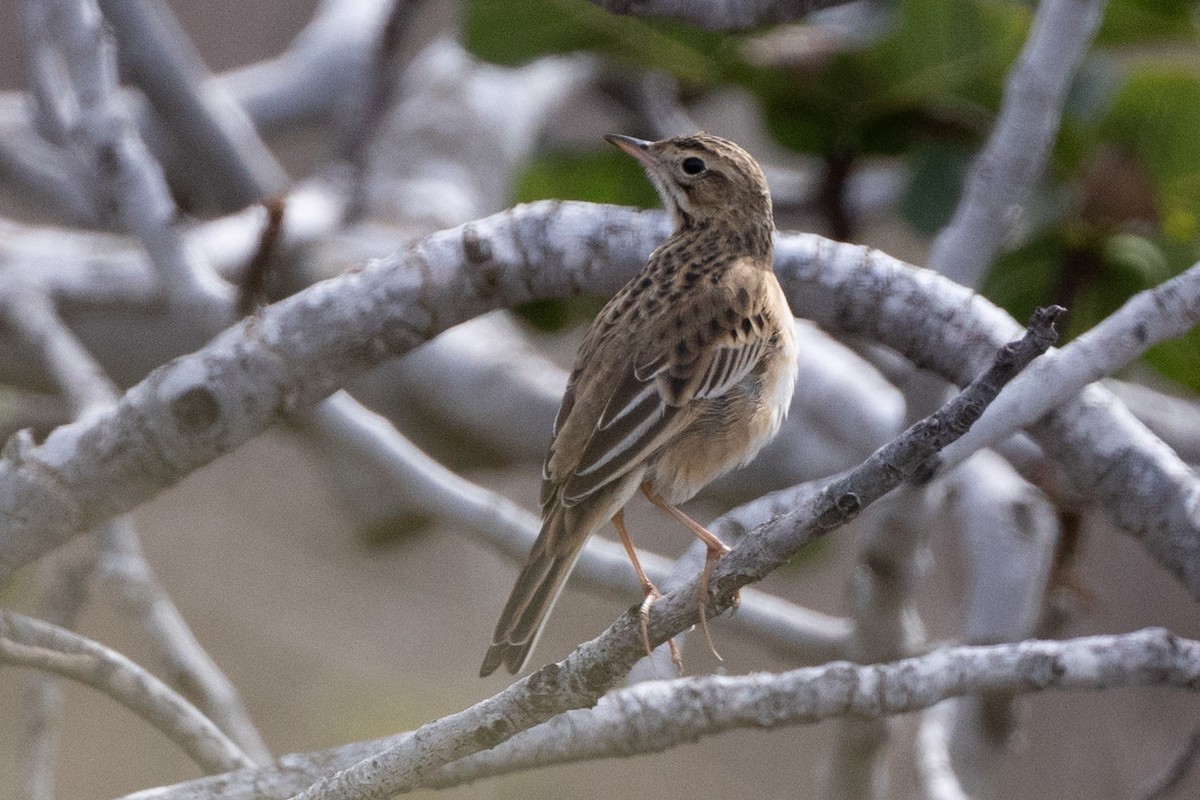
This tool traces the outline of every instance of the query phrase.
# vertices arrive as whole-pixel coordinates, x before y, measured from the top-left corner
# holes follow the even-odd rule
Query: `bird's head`
[[[704,132],[652,142],[617,134],[606,135],[606,139],[637,159],[642,164],[678,227],[684,227],[693,223],[729,217],[772,220],[771,201],[766,181],[759,165],[745,150],[730,141]]]

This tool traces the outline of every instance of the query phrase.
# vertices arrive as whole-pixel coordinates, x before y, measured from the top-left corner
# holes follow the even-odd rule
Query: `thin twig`
[[[992,407],[969,434],[943,452],[940,469],[949,469],[977,450],[990,446],[1030,425],[1074,397],[1088,385],[1115,372],[1136,359],[1157,343],[1183,335],[1200,323],[1200,262],[1156,287],[1137,293],[1115,312],[1059,350],[1053,351],[1013,384],[1002,401]]]
[[[236,309],[238,316],[244,316],[250,313],[255,307],[266,302],[265,292],[267,280],[275,260],[282,238],[284,216],[287,206],[287,196],[277,195],[264,200],[262,204],[266,212],[266,217],[259,240],[258,246],[242,274],[238,289]]]
[[[63,695],[60,678],[45,671],[32,673],[20,720],[21,734],[15,761],[20,774],[16,783],[17,800],[55,800],[55,768],[57,761]],[[56,554],[39,565],[42,586],[39,592],[39,612],[48,622],[66,629],[74,629],[80,614],[90,599],[91,581],[96,562],[95,547],[89,542],[86,547]]]
[[[419,511],[450,521],[454,530],[484,541],[518,562],[527,554],[540,529],[539,519],[502,496],[462,478],[419,449],[384,418],[365,408],[341,391],[323,403],[292,416],[322,448],[335,449],[383,479],[385,489]],[[731,624],[791,658],[808,664],[844,657],[848,625],[844,620],[807,609],[750,587],[742,592],[741,605]],[[572,581],[626,597],[639,589],[622,546],[598,535],[590,538],[572,574]],[[675,574],[669,561],[653,552],[640,552],[641,563],[653,581],[667,588],[673,585],[667,574]],[[684,572],[689,577],[698,573],[698,568]]]
[[[178,301],[177,310],[191,304],[228,303],[233,290],[185,248],[176,219],[178,212],[160,168],[139,136],[119,98],[112,42],[94,0],[58,0],[53,4],[60,23],[46,34],[51,38],[31,43],[34,48],[60,53],[66,70],[59,91],[75,98],[79,108],[79,122],[70,141],[81,163],[90,165],[104,202],[111,205],[122,227],[139,238],[163,281],[169,296]]]
[[[194,761],[209,773],[218,773],[254,765],[252,761],[206,717],[164,683],[122,655],[68,630],[9,611],[0,610],[0,663],[46,670],[97,689],[140,716],[177,744]]]
[[[1191,733],[1184,745],[1168,767],[1159,777],[1148,786],[1141,796],[1141,800],[1162,800],[1169,797],[1175,793],[1194,766],[1200,753],[1200,726],[1196,726]]]
[[[259,761],[268,760],[269,753],[232,684],[202,648],[143,557],[130,517],[122,516],[104,523],[95,533],[99,552],[89,552],[85,565],[71,566],[69,575],[55,590],[72,599],[77,609],[84,601],[75,595],[87,592],[94,573],[114,588],[126,611],[150,633],[151,641],[169,664],[169,674],[197,695],[205,713]],[[10,328],[32,345],[41,356],[44,368],[79,418],[95,414],[118,403],[119,391],[71,331],[64,325],[44,293],[18,286],[0,293],[0,319],[7,319]],[[69,628],[75,611],[68,615],[55,613],[47,617],[52,623]]]
[[[401,46],[405,39],[406,28],[424,0],[390,0],[391,6],[386,19],[378,34],[371,64],[353,123],[343,127],[340,156],[351,168],[351,196],[346,208],[346,219],[351,222],[362,215],[367,200],[366,177],[370,148],[394,103],[396,89],[406,55]]]

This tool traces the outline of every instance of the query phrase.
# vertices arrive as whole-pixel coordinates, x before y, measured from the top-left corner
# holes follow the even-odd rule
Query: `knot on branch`
[[[863,507],[863,500],[856,492],[846,492],[833,499],[833,504],[820,515],[816,522],[817,530],[823,532],[840,526],[854,519],[861,511]]]
[[[199,434],[213,426],[220,417],[220,406],[215,396],[207,387],[193,386],[182,393],[171,402],[171,411],[183,433],[190,434]]]

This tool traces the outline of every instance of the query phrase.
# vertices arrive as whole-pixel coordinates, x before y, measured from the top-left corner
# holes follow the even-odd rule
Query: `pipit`
[[[623,521],[623,508],[639,489],[651,502],[685,525],[707,545],[708,557],[700,582],[701,620],[708,601],[707,578],[716,560],[730,549],[677,507],[715,478],[750,461],[778,431],[789,406],[796,376],[796,348],[791,310],[772,270],[774,226],[770,196],[761,168],[749,154],[731,141],[703,133],[653,142],[614,134],[605,138],[641,162],[676,224],[672,236],[652,254],[644,268],[609,301],[593,322],[579,350],[557,417],[542,473],[542,527],[502,613],[480,672],[486,677],[502,663],[514,674],[523,667],[588,537],[611,520],[630,557],[645,595],[641,611],[644,640],[649,651],[647,624],[650,605],[660,594],[640,566]]]

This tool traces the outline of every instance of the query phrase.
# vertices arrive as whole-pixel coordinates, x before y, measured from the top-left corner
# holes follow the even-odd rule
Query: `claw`
[[[707,621],[707,611],[709,600],[708,588],[709,578],[717,560],[730,551],[729,547],[718,541],[719,547],[709,546],[706,555],[705,566],[699,578],[697,589],[697,596],[702,629],[711,652],[718,661],[724,660],[715,647]]]

